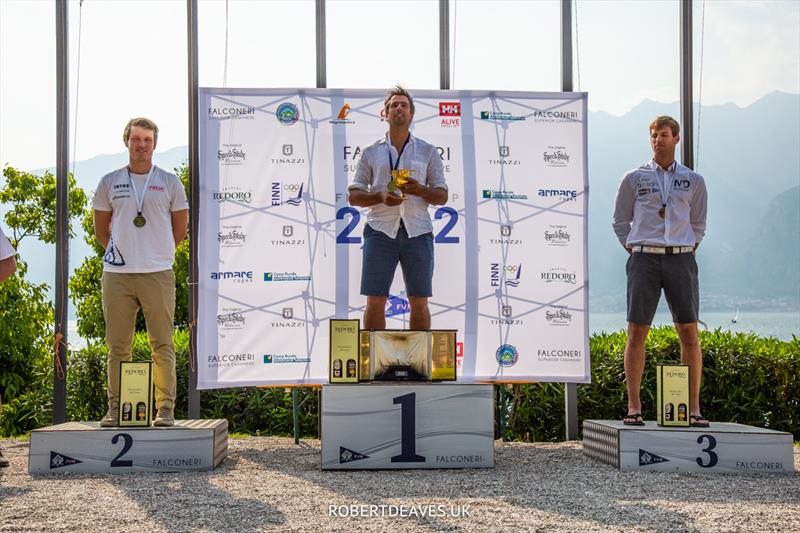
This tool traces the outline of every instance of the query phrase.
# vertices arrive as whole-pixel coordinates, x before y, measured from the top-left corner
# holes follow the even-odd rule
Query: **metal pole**
[[[190,419],[200,419],[201,395],[197,388],[199,358],[197,352],[196,314],[198,290],[198,262],[197,258],[198,244],[198,220],[199,198],[198,170],[199,166],[198,136],[198,63],[197,20],[197,0],[187,0],[188,99],[189,137],[189,165],[188,169],[190,204],[190,234],[189,289],[190,344],[189,359],[194,358],[194,361],[189,360],[188,413]]]
[[[681,118],[681,160],[683,165],[689,168],[694,169],[693,116],[693,45],[692,22],[692,0],[680,0],[680,47],[681,61],[680,72],[681,94],[680,100]]]
[[[317,88],[324,88],[327,86],[326,71],[326,30],[325,7],[325,0],[316,0],[316,84]]]
[[[292,387],[292,406],[293,428],[293,433],[295,444],[299,444],[299,435],[300,431],[299,426],[299,416],[298,409],[299,411],[298,400],[299,392],[298,387]]]
[[[64,0],[56,0],[57,96],[57,150],[56,183],[55,307],[54,334],[57,340],[54,360],[53,423],[58,424],[66,422],[66,384],[68,327],[67,329],[69,253],[68,156],[69,141],[68,128],[69,121],[68,62],[68,3]]]
[[[450,70],[449,37],[449,0],[439,0],[439,34],[440,56],[440,90],[447,90],[451,89]]]
[[[573,92],[573,65],[572,32],[571,0],[561,0],[561,87],[563,92]],[[577,383],[564,383],[565,395],[565,440],[578,440],[578,416],[577,393]]]

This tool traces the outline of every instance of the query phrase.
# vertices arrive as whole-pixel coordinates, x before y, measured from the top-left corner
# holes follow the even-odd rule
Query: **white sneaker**
[[[163,407],[158,409],[153,425],[159,427],[170,427],[174,425],[174,411],[170,408]]]

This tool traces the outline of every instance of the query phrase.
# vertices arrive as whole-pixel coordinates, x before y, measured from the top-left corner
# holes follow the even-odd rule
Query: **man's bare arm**
[[[188,226],[189,210],[185,209],[186,210],[175,211],[171,212],[171,218],[172,230],[175,246],[176,246],[186,238]]]
[[[96,238],[104,250],[108,247],[108,243],[110,239],[110,229],[111,225],[112,211],[103,211],[94,209],[94,229]]]

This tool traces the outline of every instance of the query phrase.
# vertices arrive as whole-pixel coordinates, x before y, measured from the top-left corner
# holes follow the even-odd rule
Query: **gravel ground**
[[[320,471],[320,441],[306,440],[295,446],[292,439],[269,437],[231,438],[228,458],[213,472],[170,474],[64,474],[33,478],[27,474],[28,443],[8,439],[0,443],[12,466],[0,470],[0,531],[59,531],[64,530],[129,531],[557,531],[800,531],[800,448],[795,447],[795,475],[725,475],[622,472],[583,456],[580,443],[496,443],[495,469],[333,472]],[[330,517],[329,506],[368,505],[433,506],[439,516],[419,517]]]

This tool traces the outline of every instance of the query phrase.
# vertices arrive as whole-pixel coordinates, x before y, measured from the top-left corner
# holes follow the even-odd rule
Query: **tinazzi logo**
[[[545,310],[545,318],[549,326],[567,326],[571,324],[572,318],[572,313],[565,309],[555,309],[551,310]]]
[[[517,159],[509,159],[510,153],[510,146],[506,145],[502,145],[498,147],[499,159],[495,159],[491,158],[488,161],[490,165],[501,166],[521,166],[521,160]]]
[[[507,287],[518,287],[520,283],[522,264],[516,265],[501,265],[498,263],[490,263],[490,286],[494,287],[498,287],[502,284]]]
[[[208,107],[208,117],[215,120],[239,120],[243,119],[248,120],[253,120],[255,115],[255,107],[231,105],[232,106],[216,107]]]
[[[296,123],[299,119],[299,111],[296,105],[290,102],[286,102],[279,105],[276,111],[276,117],[280,124],[290,126]]]
[[[296,207],[300,205],[302,201],[303,188],[304,184],[277,182],[272,182],[270,192],[271,206],[279,206],[283,204],[287,204]]]
[[[550,189],[538,189],[538,196],[545,198],[552,198],[563,199],[563,201],[575,201],[578,194],[576,190]]]
[[[569,272],[561,268],[553,268],[548,272],[541,272],[541,279],[546,283],[559,283],[575,285],[576,283],[576,274],[573,272]]]
[[[496,360],[501,367],[510,367],[516,364],[519,358],[519,353],[515,346],[508,344],[503,344],[496,350]]]
[[[536,122],[574,122],[580,120],[578,112],[568,111],[554,111],[545,110],[541,111],[535,111],[533,114],[533,120]]]
[[[491,319],[490,322],[492,325],[511,326],[518,326],[523,325],[523,319],[518,319],[512,318],[512,307],[509,305],[501,305],[501,317],[496,319]]]
[[[502,145],[504,146],[499,146],[499,156],[502,157],[508,157],[510,154],[510,147],[506,145]]]
[[[355,124],[355,121],[348,118],[351,107],[349,103],[345,103],[340,110],[336,118],[329,121],[330,124]]]
[[[563,146],[547,146],[552,151],[543,151],[543,160],[548,167],[567,167],[570,161],[570,157]]]
[[[299,164],[304,164],[307,160],[303,157],[291,157],[294,153],[294,148],[293,144],[282,144],[282,154],[279,156],[271,157],[270,160],[272,164],[286,164],[290,165]]]
[[[219,203],[228,202],[251,204],[252,198],[252,193],[249,191],[241,191],[232,191],[216,192],[212,193],[212,199],[218,201]]]
[[[523,245],[523,239],[511,239],[512,227],[511,225],[500,225],[500,238],[490,238],[489,240],[490,244],[497,245]]]
[[[284,307],[286,308],[282,308],[282,316],[283,318],[288,320],[293,318],[293,308],[291,307]]]
[[[246,235],[240,231],[241,226],[237,226],[224,233],[222,232],[218,232],[218,242],[220,246],[225,248],[234,247],[242,247],[246,240]]]
[[[545,242],[548,246],[568,246],[571,240],[571,235],[567,230],[565,225],[550,225],[543,233],[543,235]]]
[[[306,241],[305,239],[291,238],[294,234],[294,227],[291,225],[283,225],[282,228],[282,235],[284,238],[275,239],[271,239],[271,244],[274,246],[292,246],[305,245]]]
[[[253,271],[220,271],[210,273],[210,279],[215,281],[226,280],[231,280],[235,283],[253,283]]]
[[[440,119],[440,126],[448,128],[460,127],[461,106],[460,102],[439,102],[439,116],[443,118]]]
[[[302,321],[293,319],[293,307],[286,307],[281,309],[281,316],[283,320],[276,320],[271,322],[270,325],[273,328],[301,328],[304,324]]]
[[[222,165],[228,166],[231,165],[240,165],[246,160],[246,153],[242,148],[242,144],[222,144],[223,150],[218,150],[217,156]]]
[[[502,305],[501,312],[502,316],[505,317],[511,317],[512,315],[512,306],[510,305]]]

